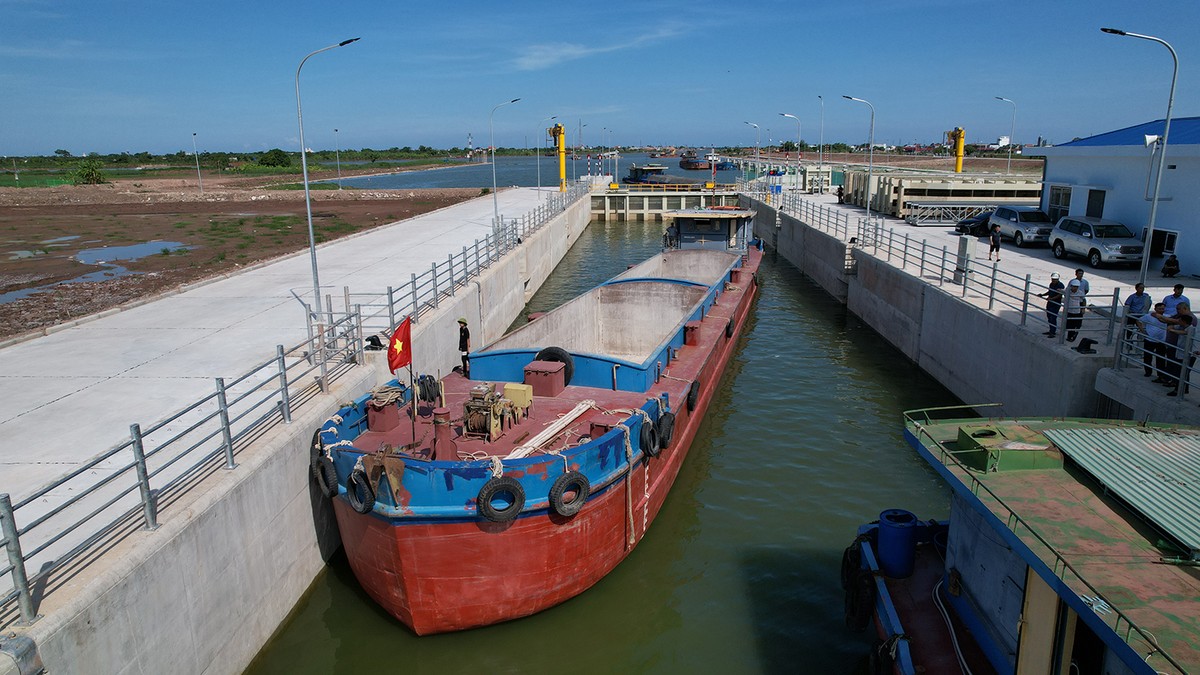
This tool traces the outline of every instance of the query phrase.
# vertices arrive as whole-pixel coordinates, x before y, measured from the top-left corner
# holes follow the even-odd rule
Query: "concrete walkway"
[[[1131,292],[1139,274],[1139,268],[1126,265],[1091,269],[1084,259],[1072,256],[1062,260],[1055,259],[1049,247],[1039,243],[1025,248],[1016,248],[1008,239],[1002,243],[1000,271],[1021,277],[1031,274],[1033,293],[1041,293],[1050,281],[1049,274],[1058,271],[1064,284],[1074,279],[1074,269],[1083,269],[1090,285],[1089,302],[1100,307],[1110,304],[1114,289],[1119,290],[1122,302]],[[900,218],[884,217],[884,228],[895,232],[895,246],[900,246],[906,234],[909,238],[909,246],[919,248],[923,240],[928,242],[930,255],[946,246],[951,256],[957,254],[960,236],[954,231],[954,223],[912,226]],[[1177,282],[1191,287],[1191,297],[1194,302],[1200,302],[1200,281],[1185,274],[1173,279],[1163,278],[1160,273],[1161,259],[1152,259],[1146,281],[1146,292],[1157,302],[1170,293]],[[800,198],[860,217],[865,215],[864,208],[848,205],[839,205],[835,195],[806,195]],[[979,237],[976,247],[975,262],[990,270],[992,263],[987,260],[988,246],[987,237]],[[1037,299],[1037,308],[1044,304],[1043,300]]]
[[[212,393],[216,377],[233,378],[274,357],[278,344],[290,347],[308,338],[304,311],[291,292],[311,303],[312,281],[308,250],[233,276],[194,286],[188,290],[0,349],[0,493],[10,493],[14,502],[128,438],[130,423],[151,424]],[[322,290],[338,298],[344,285],[356,292],[378,292],[408,284],[412,272],[419,274],[491,233],[493,197],[487,196],[326,244],[317,249]],[[536,208],[539,193],[530,187],[505,190],[498,195],[500,213],[511,220]]]

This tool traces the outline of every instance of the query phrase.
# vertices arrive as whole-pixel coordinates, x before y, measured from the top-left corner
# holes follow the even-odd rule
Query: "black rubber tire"
[[[640,430],[639,437],[639,446],[641,450],[649,456],[654,457],[658,456],[661,451],[657,429],[655,424],[648,420],[643,420]]]
[[[313,461],[310,465],[312,475],[318,487],[323,495],[328,498],[332,498],[338,494],[338,480],[336,467],[331,459],[325,456],[321,456]]]
[[[1089,252],[1088,259],[1089,265],[1094,268],[1099,268],[1103,266],[1103,261],[1099,251],[1097,250],[1093,250]]]
[[[699,381],[693,381],[690,386],[686,399],[686,406],[689,413],[695,410],[698,403],[698,399],[700,388]]]
[[[1024,237],[1022,233],[1018,231],[1014,233],[1013,238],[1013,242],[1015,247],[1020,248],[1024,247]]]
[[[845,549],[843,553],[840,572],[840,579],[842,590],[847,590],[853,576],[861,567],[861,543],[857,540]]]
[[[1065,247],[1061,241],[1056,241],[1052,246],[1052,250],[1053,256],[1057,259],[1064,259],[1066,255]]]
[[[516,479],[505,476],[491,478],[482,488],[477,495],[476,506],[477,512],[486,519],[493,522],[507,522],[516,518],[524,507],[525,501],[525,493],[523,487]],[[513,499],[509,505],[499,509],[491,503],[496,496],[506,493],[512,495]]]
[[[312,441],[310,445],[310,465],[319,457],[325,456],[325,451],[323,443],[321,439],[322,428],[318,428],[313,434]]]
[[[660,449],[667,449],[670,445],[673,438],[673,434],[675,423],[675,414],[671,412],[664,412],[659,418],[656,425],[657,426],[659,445]]]
[[[535,355],[535,360],[542,361],[559,362],[565,364],[564,373],[564,385],[570,385],[574,371],[573,357],[566,350],[559,347],[550,346],[541,350]]]
[[[371,512],[375,504],[376,497],[366,473],[360,470],[355,470],[348,476],[346,487],[347,492],[346,497],[350,505],[357,513],[364,514]]]
[[[725,337],[728,339],[732,337],[734,332],[733,327],[732,320],[729,320],[725,329]]]
[[[850,586],[845,593],[845,624],[847,628],[856,632],[862,632],[870,622],[874,610],[875,598],[875,583],[873,575],[868,570],[859,570],[851,579]]]
[[[430,375],[420,375],[417,379],[418,398],[422,401],[428,403],[436,402],[439,392],[439,390],[436,379]]]
[[[555,513],[565,517],[575,516],[583,507],[590,494],[590,483],[585,475],[577,471],[569,471],[558,478],[553,484],[549,493],[549,500],[551,508]],[[575,497],[569,502],[565,501],[564,495],[569,492],[575,492]]]

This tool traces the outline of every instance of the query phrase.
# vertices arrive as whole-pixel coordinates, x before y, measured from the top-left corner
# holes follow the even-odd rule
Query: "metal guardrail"
[[[1045,300],[1038,296],[1046,287],[1039,285],[1035,286],[1031,275],[1019,276],[1000,269],[997,261],[989,265],[968,257],[960,257],[957,251],[911,236],[909,232],[898,233],[895,228],[885,228],[883,219],[874,217],[870,220],[802,198],[793,192],[775,196],[780,211],[796,217],[808,225],[849,243],[907,271],[910,264],[917,275],[944,288],[948,283],[959,287],[957,293],[965,302],[969,297],[985,303],[986,310],[995,313],[1012,310],[1020,326],[1049,327]],[[1057,312],[1056,339],[1059,344],[1066,344],[1067,332],[1075,332],[1079,338],[1088,338],[1104,345],[1112,345],[1117,337],[1121,304],[1120,289],[1114,289],[1111,298],[1105,296],[1103,305],[1089,303],[1077,325],[1069,324],[1065,305]],[[761,199],[766,193],[758,182],[746,185],[746,193]]]
[[[523,238],[590,192],[588,185],[576,183],[565,193],[557,193],[523,217],[496,224],[494,233],[409,280],[406,293],[389,287],[384,304],[351,303],[348,291],[346,312],[308,313],[309,338],[289,349],[277,345],[276,354],[234,379],[215,378],[214,391],[170,416],[146,426],[131,423],[129,439],[97,455],[74,470],[14,503],[8,494],[0,494],[0,546],[7,552],[7,564],[0,568],[0,583],[11,582],[7,589],[0,585],[0,628],[15,624],[28,625],[37,619],[35,596],[42,597],[64,582],[53,577],[71,564],[84,565],[104,552],[106,545],[138,528],[156,530],[162,509],[185,506],[188,494],[214,472],[237,469],[237,454],[270,428],[291,422],[292,413],[328,388],[329,383],[364,362],[363,331],[385,315],[391,327],[398,315],[411,312],[415,319],[438,306],[438,301],[520,244]]]
[[[1102,593],[1063,557],[1061,553],[1040,534],[1009,505],[976,477],[976,473],[960,461],[957,456],[934,438],[914,415],[921,414],[924,418],[924,425],[936,421],[928,413],[937,412],[960,411],[999,406],[999,404],[987,404],[937,407],[903,412],[906,424],[914,429],[919,441],[922,436],[930,442],[927,446],[932,454],[935,447],[942,464],[959,470],[961,477],[976,498],[983,492],[1001,509],[1006,513],[1006,528],[1019,538],[1018,525],[1041,544],[1053,559],[1052,572],[1065,583],[1067,571],[1095,597],[1103,597]],[[1150,654],[1158,654],[1182,673],[1188,672],[1173,657],[1160,647],[1152,634],[1142,629],[1110,601],[1109,605],[1115,617],[1110,619],[1097,612],[1097,616],[1128,644],[1132,647],[1131,638],[1134,632],[1150,651]],[[938,418],[944,422],[949,419]]]
[[[390,286],[383,292],[354,292],[348,287],[343,288],[341,316],[362,313],[364,333],[389,335],[405,316],[411,316],[414,324],[419,323],[421,317],[438,308],[442,298],[452,296],[456,291],[513,249],[576,201],[589,195],[590,187],[585,183],[569,184],[567,192],[553,193],[534,209],[519,218],[495,222],[492,233],[470,246],[463,247],[461,252],[448,255],[445,261],[431,264],[430,269],[420,274],[412,273],[408,283],[400,286]],[[331,320],[339,314],[333,312],[333,298],[329,297],[324,307],[331,308],[326,320]],[[313,313],[307,312],[311,324]]]

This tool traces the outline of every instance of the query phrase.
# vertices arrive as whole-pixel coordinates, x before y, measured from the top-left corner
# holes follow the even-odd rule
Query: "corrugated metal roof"
[[[1075,140],[1054,147],[1091,147],[1114,146],[1144,146],[1146,135],[1161,135],[1164,127],[1164,119],[1159,120]],[[1200,117],[1172,118],[1168,146],[1168,155],[1170,146],[1200,144]]]
[[[1109,429],[1052,429],[1044,432],[1064,453],[1161,530],[1189,549],[1192,559],[1200,558],[1200,435],[1180,433],[1144,428],[1113,428]]]

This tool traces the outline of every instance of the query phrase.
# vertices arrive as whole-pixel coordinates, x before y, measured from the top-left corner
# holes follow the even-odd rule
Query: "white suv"
[[[1020,206],[999,206],[989,218],[988,226],[989,232],[993,226],[999,225],[1001,236],[1013,239],[1014,246],[1021,247],[1028,243],[1047,243],[1054,224],[1047,215],[1036,207]]]
[[[1134,237],[1128,228],[1119,222],[1084,216],[1064,216],[1058,221],[1050,236],[1051,247],[1056,258],[1064,258],[1068,253],[1084,256],[1092,267],[1098,267],[1107,263],[1141,263],[1144,243]]]

